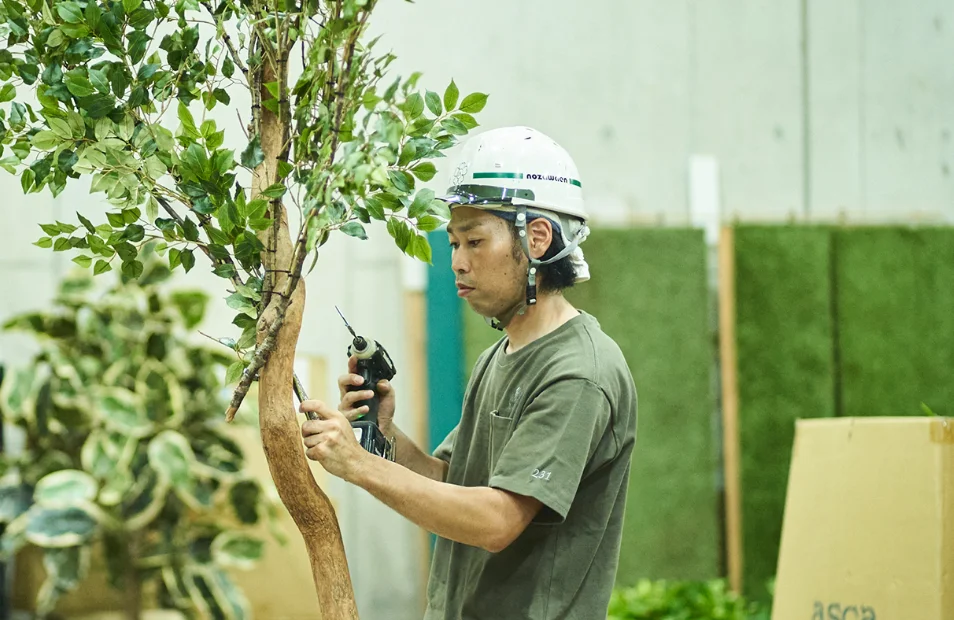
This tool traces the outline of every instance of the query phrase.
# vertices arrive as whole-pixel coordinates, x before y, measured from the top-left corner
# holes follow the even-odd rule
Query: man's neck
[[[505,329],[509,341],[509,345],[506,352],[511,353],[550,333],[573,318],[579,315],[579,311],[572,306],[560,293],[538,296],[536,304],[528,308],[524,314],[519,314],[513,317]]]

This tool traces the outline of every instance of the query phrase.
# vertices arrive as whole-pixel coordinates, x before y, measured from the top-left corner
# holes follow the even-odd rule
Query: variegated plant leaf
[[[75,505],[92,500],[96,497],[99,487],[95,479],[86,472],[72,469],[64,469],[48,474],[38,481],[34,494],[34,500],[37,504],[48,507],[62,507]]]
[[[44,548],[52,548],[69,547],[83,544],[90,540],[97,532],[99,525],[93,515],[83,508],[76,506],[54,508],[35,505],[27,512],[28,520],[26,528],[26,539],[31,543]]]

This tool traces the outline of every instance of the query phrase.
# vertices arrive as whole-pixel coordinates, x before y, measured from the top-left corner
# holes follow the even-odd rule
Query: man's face
[[[520,248],[515,244],[509,223],[501,218],[476,208],[466,207],[453,208],[447,229],[452,250],[452,268],[456,276],[458,295],[466,299],[474,311],[485,317],[496,317],[512,309],[525,296],[527,271],[527,260]]]

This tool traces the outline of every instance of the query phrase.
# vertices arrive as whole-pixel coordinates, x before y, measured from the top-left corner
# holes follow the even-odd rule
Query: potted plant
[[[202,321],[207,298],[202,292],[162,290],[171,270],[160,262],[150,260],[138,281],[126,277],[109,291],[96,291],[90,274],[65,279],[50,311],[24,314],[6,323],[5,328],[31,331],[41,343],[38,355],[4,382],[0,403],[6,423],[20,430],[24,449],[0,456],[0,522],[5,525],[0,547],[8,560],[26,545],[41,549],[47,576],[36,598],[38,616],[50,614],[62,595],[77,588],[88,573],[92,553],[101,553],[110,584],[122,591],[126,618],[140,619],[146,586],[157,595],[145,604],[216,618],[245,618],[250,615],[244,595],[229,576],[228,568],[250,568],[262,554],[263,540],[255,535],[257,523],[272,520],[276,508],[258,482],[243,472],[244,455],[236,442],[227,435],[221,414],[227,393],[223,391],[225,368],[236,360],[227,353],[197,344],[186,335]]]

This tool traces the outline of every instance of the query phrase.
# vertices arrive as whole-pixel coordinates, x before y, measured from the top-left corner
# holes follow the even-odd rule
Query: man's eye
[[[474,239],[476,240],[470,240],[469,242],[469,246],[472,247],[476,247],[480,244],[482,240],[478,239]]]
[[[459,247],[459,243],[455,242],[449,242],[449,245],[451,248],[456,250]]]

